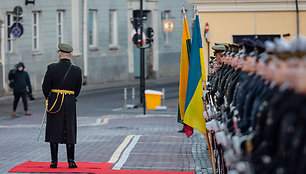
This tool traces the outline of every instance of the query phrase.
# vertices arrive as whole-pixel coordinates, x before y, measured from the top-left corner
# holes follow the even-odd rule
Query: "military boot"
[[[57,168],[58,156],[58,143],[50,143],[51,157],[51,161],[50,168]]]
[[[67,158],[69,166],[69,168],[77,168],[77,166],[74,161],[74,157],[75,145],[73,144],[66,144]]]

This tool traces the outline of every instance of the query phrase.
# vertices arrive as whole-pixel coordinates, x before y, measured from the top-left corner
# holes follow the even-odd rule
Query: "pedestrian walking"
[[[71,54],[73,50],[70,45],[62,43],[58,45],[59,56],[59,60],[60,59],[58,63],[52,63],[48,65],[43,82],[42,87],[43,92],[46,99],[47,120],[46,127],[45,142],[50,142],[51,160],[50,168],[57,168],[58,156],[58,144],[66,144],[67,156],[67,160],[70,168],[78,168],[74,161],[74,155],[77,133],[76,105],[77,97],[81,89],[82,79],[82,73],[80,68],[76,65],[72,65],[70,60]]]
[[[10,86],[11,87],[13,88],[14,99],[13,104],[13,109],[12,116],[16,116],[16,109],[21,96],[23,104],[24,107],[25,115],[27,115],[28,116],[32,114],[28,111],[27,94],[28,94],[33,97],[32,94],[32,89],[29,76],[27,72],[25,70],[24,72],[25,66],[23,62],[18,62],[20,63],[16,64],[14,69],[10,70],[9,74]]]

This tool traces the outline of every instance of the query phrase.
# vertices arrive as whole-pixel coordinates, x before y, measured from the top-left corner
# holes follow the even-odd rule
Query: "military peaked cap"
[[[59,45],[58,43],[58,50],[62,52],[69,53],[70,53],[74,50],[73,49],[70,45],[64,43],[60,43]]]
[[[216,46],[212,46],[212,49],[217,52],[223,52],[225,50],[225,46],[223,45],[214,45]]]

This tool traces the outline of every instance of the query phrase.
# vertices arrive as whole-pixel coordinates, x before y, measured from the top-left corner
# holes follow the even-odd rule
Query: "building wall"
[[[216,42],[233,42],[233,35],[258,35],[277,34],[281,35],[289,33],[291,36],[284,38],[289,40],[293,37],[297,35],[296,22],[296,12],[201,12],[199,15],[201,26],[201,31],[204,31],[205,23],[208,22],[210,30],[209,31],[209,39],[211,46]],[[306,12],[302,11],[300,14],[300,35],[306,36]],[[203,36],[204,57],[207,63],[207,44]],[[210,48],[210,54],[213,55],[213,50]]]
[[[26,1],[12,0],[0,0],[1,4],[0,11],[2,16],[4,16],[5,27],[7,27],[7,12],[12,12],[15,6],[21,6],[23,10],[23,15],[22,13],[23,20],[21,23],[24,29],[23,35],[19,38],[13,41],[13,46],[14,48],[12,53],[8,53],[7,48],[7,34],[8,36],[7,28],[5,28],[5,65],[6,73],[13,68],[15,64],[21,61],[25,63],[25,70],[29,73],[32,85],[34,90],[41,89],[41,85],[44,74],[46,70],[47,65],[52,62],[58,61],[57,55],[56,32],[56,16],[57,10],[65,10],[65,22],[64,33],[66,42],[71,43],[71,35],[69,35],[71,28],[71,23],[69,23],[71,17],[70,6],[70,1],[59,1],[61,0],[49,1],[46,0],[42,1],[36,1],[34,5],[29,5],[27,6],[23,3]],[[40,13],[39,34],[40,42],[39,46],[41,48],[37,51],[32,51],[32,36],[33,32],[32,27],[32,11],[39,11]],[[4,76],[6,79],[6,83],[8,83],[7,74],[3,74],[1,71],[1,76]],[[6,84],[3,88],[5,88],[7,93],[10,90]]]
[[[89,10],[97,10],[97,46],[94,48],[89,47],[89,37],[87,32],[87,45],[84,46],[83,33],[84,29],[83,22],[84,0],[36,0],[34,5],[25,6],[25,1],[15,0],[0,0],[0,14],[3,16],[5,25],[7,28],[7,12],[12,12],[15,6],[21,6],[23,10],[23,19],[22,24],[24,29],[24,33],[21,37],[13,41],[14,49],[12,53],[8,53],[7,48],[7,29],[5,28],[5,74],[1,71],[1,77],[5,77],[6,84],[0,86],[8,94],[11,90],[8,86],[7,72],[17,63],[21,61],[25,63],[25,70],[29,73],[33,88],[33,90],[41,90],[41,86],[44,74],[49,63],[58,61],[56,23],[57,11],[64,11],[64,29],[63,34],[64,38],[63,42],[71,44],[75,50],[71,59],[73,64],[80,66],[83,71],[87,68],[87,76],[86,80],[87,84],[94,84],[115,81],[125,80],[134,78],[133,49],[130,38],[132,26],[130,19],[132,12],[139,9],[139,0],[114,0],[110,1],[92,0],[87,0],[87,7],[86,11],[88,16]],[[153,69],[156,78],[179,75],[180,49],[183,16],[181,11],[183,3],[187,11],[190,27],[193,13],[193,9],[189,2],[185,0],[144,0],[144,9],[152,12],[150,22],[155,31],[155,42],[152,48],[147,53],[153,60]],[[171,10],[171,15],[175,21],[175,29],[173,33],[169,33],[169,44],[164,44],[164,32],[162,32],[162,12],[166,10]],[[111,49],[109,45],[110,21],[110,10],[117,10],[118,38],[118,49]],[[32,50],[33,31],[32,24],[32,11],[40,11],[40,31],[39,35],[40,41],[40,48],[37,52]],[[85,68],[84,57],[87,54],[87,65]]]
[[[165,0],[161,0],[159,4],[160,13],[159,14],[159,28],[160,34],[158,35],[159,43],[159,74],[161,77],[174,76],[178,76],[179,74],[180,60],[181,44],[183,24],[183,19],[182,6],[183,4],[187,12],[187,19],[190,30],[192,36],[192,30],[191,30],[193,23],[193,8],[192,4],[191,4],[186,1],[182,1],[178,2],[177,0],[167,0],[167,3],[164,4]],[[170,11],[170,19],[174,20],[174,32],[163,32],[163,13],[168,10]],[[166,33],[168,36],[168,43],[165,42]]]
[[[127,8],[127,0],[115,0],[109,1],[93,0],[89,0],[88,3],[88,9],[98,10],[97,11],[98,47],[95,49],[88,48],[88,83],[100,83],[110,81],[116,81],[121,80],[128,79],[129,75],[128,72],[128,68],[127,41],[127,27],[126,23],[129,22],[126,18]],[[118,35],[119,49],[111,49],[109,45],[110,41],[109,40],[109,9],[117,10],[118,24]]]
[[[210,46],[214,45],[215,42],[233,42],[233,35],[255,35],[278,34],[283,38],[283,34],[290,34],[290,36],[284,38],[289,40],[293,37],[297,35],[297,22],[295,0],[242,0],[237,1],[233,0],[224,0],[220,1],[206,0],[190,0],[191,3],[197,3],[198,8],[202,34],[204,33],[205,23],[209,22],[209,38]],[[306,0],[299,0],[299,8],[300,12],[299,16],[300,34],[306,36]],[[207,68],[208,53],[208,46],[204,37],[202,37],[205,63]],[[213,53],[212,49],[210,49],[210,55],[214,54]]]

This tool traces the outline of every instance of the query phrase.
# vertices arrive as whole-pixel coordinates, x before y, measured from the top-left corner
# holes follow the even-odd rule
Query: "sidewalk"
[[[90,117],[82,116],[78,117],[78,143],[76,147],[76,161],[103,162],[109,162],[118,147],[122,144],[126,137],[131,135],[140,137],[136,144],[127,156],[127,160],[120,168],[120,170],[145,170],[168,171],[192,171],[196,174],[212,174],[205,138],[202,134],[196,131],[189,139],[183,134],[176,131],[182,126],[175,121],[176,116],[148,115],[145,116],[141,115],[118,115]],[[27,161],[41,161],[50,162],[49,144],[44,142],[44,128],[39,141],[36,141],[40,124],[40,119],[35,115],[31,117],[23,117],[19,119],[8,121],[0,126],[0,173],[6,173],[10,168]],[[59,161],[66,162],[66,151],[64,145],[59,145]],[[31,123],[25,123],[24,119],[32,119]],[[125,146],[123,153],[130,146]],[[122,154],[117,162],[125,156]],[[103,124],[105,119],[108,119],[107,123]]]
[[[122,167],[122,169],[129,170],[155,170],[178,171],[194,171],[195,174],[211,174],[212,172],[205,136],[197,131],[188,139],[185,135],[176,131],[181,129],[182,125],[176,122],[176,110],[169,114],[164,115],[160,112],[156,112],[145,116],[132,110],[125,110],[130,112],[125,114],[121,114],[115,111],[107,115],[101,113],[95,114],[89,116],[86,112],[78,115],[78,141],[76,155],[76,161],[107,162],[110,158],[116,149],[122,143],[126,136],[133,135],[141,136],[138,142],[131,152],[127,161]],[[45,130],[43,128],[39,143],[36,141],[41,123],[42,113],[41,109],[33,110],[32,116],[28,117],[22,116],[12,120],[8,119],[4,120],[0,123],[0,173],[4,173],[12,167],[29,160],[36,161],[50,161],[50,156],[48,143],[43,142]],[[82,87],[81,95],[87,96],[95,95],[101,90],[113,92],[112,89],[119,91],[125,87],[129,90],[133,87],[139,88],[139,78],[135,80],[86,85]],[[146,86],[148,90],[155,84],[155,88],[162,88],[167,84],[178,84],[178,77],[162,78],[155,80],[146,80]],[[60,161],[65,161],[65,147],[62,145],[59,152]],[[0,103],[6,102],[11,103],[13,96],[0,97]],[[32,94],[38,99],[43,99],[43,95],[41,91],[36,91]],[[87,111],[94,112],[90,106]],[[89,103],[84,98],[81,102]],[[177,100],[177,98],[171,100]]]

